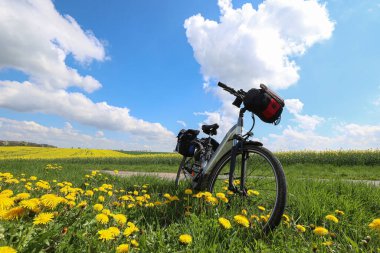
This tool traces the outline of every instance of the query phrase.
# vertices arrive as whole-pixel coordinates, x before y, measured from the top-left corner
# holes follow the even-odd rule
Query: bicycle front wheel
[[[286,182],[284,173],[281,165],[277,158],[268,150],[263,147],[250,144],[245,144],[243,149],[237,152],[236,165],[234,173],[234,183],[236,187],[243,189],[248,194],[244,195],[228,191],[228,183],[230,168],[231,152],[224,156],[217,164],[211,173],[207,189],[211,192],[216,193],[227,193],[232,212],[240,212],[244,208],[252,226],[258,226],[265,232],[273,230],[281,221],[284,211],[286,203]]]

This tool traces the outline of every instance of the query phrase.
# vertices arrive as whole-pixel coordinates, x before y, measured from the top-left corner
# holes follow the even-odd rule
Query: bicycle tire
[[[276,187],[276,196],[275,201],[271,210],[270,216],[267,221],[262,227],[263,232],[266,233],[273,230],[280,223],[285,209],[286,203],[287,188],[286,183],[285,175],[281,164],[277,158],[267,149],[261,146],[257,146],[253,144],[245,144],[243,150],[238,151],[237,155],[242,155],[244,151],[250,154],[255,154],[260,156],[266,160],[272,169],[273,176],[275,177]],[[220,159],[210,174],[210,176],[206,185],[208,191],[213,192],[215,184],[218,178],[218,177],[222,177],[221,173],[223,169],[227,167],[229,172],[229,163],[231,157],[231,151]],[[237,164],[235,171],[239,168]],[[254,176],[251,177],[254,179]]]
[[[182,159],[178,169],[175,181],[175,187],[178,188],[179,186],[179,184],[181,173],[183,169],[184,164],[186,160],[186,158],[187,157],[183,156],[183,159]]]

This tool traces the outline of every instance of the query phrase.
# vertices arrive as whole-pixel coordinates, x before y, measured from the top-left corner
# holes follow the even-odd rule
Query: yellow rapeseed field
[[[9,159],[54,159],[77,158],[172,158],[179,157],[179,155],[170,153],[166,154],[156,154],[152,153],[140,154],[128,154],[116,151],[110,150],[84,149],[62,148],[35,147],[29,147],[19,146],[17,147],[0,147],[0,160]]]
[[[87,158],[110,157],[128,157],[128,154],[124,154],[120,152],[109,150],[104,150],[82,149],[60,148],[34,147],[0,147],[0,159],[48,159],[71,158]]]

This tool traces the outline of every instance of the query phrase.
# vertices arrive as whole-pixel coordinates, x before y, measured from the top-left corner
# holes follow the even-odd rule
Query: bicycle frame
[[[223,140],[220,144],[203,170],[203,175],[209,175],[212,171],[212,170],[218,161],[236,145],[238,141],[234,137],[234,136],[243,134],[242,133],[243,125],[243,114],[244,113],[240,112],[238,120],[236,124],[228,131]]]

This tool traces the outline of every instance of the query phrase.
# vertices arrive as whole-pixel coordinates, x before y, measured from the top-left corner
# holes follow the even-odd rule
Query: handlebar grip
[[[221,82],[218,82],[218,86],[222,88],[227,89],[229,88],[227,85]]]
[[[262,84],[260,84],[260,88],[264,90],[267,90],[268,89],[266,85]]]

